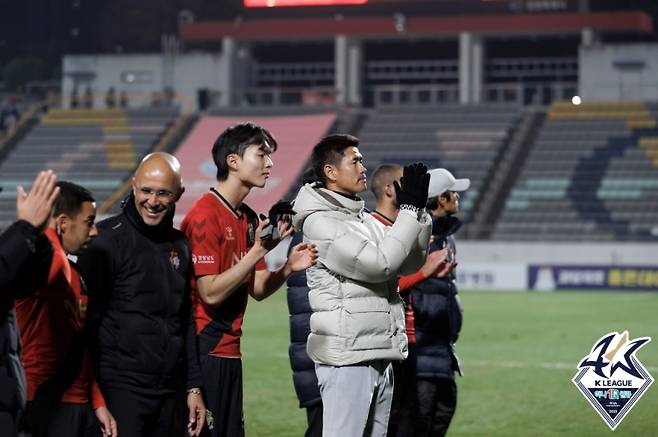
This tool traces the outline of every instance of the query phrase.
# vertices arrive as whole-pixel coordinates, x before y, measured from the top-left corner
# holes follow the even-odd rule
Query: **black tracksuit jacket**
[[[444,278],[429,278],[412,288],[412,295],[416,341],[416,374],[418,378],[429,379],[452,379],[455,372],[460,372],[458,361],[454,351],[454,345],[457,340],[462,324],[462,310],[455,281],[455,272],[453,271]],[[462,223],[457,217],[451,216],[433,217],[433,230],[434,240],[429,249],[429,253],[449,247],[454,255],[456,251],[453,235],[458,231]]]
[[[200,387],[202,383],[199,371],[193,318],[191,314],[190,278],[192,273],[191,253],[183,233],[173,228],[173,210],[157,227],[144,224],[134,205],[134,198],[130,195],[122,213],[98,223],[99,235],[93,240],[89,248],[77,261],[89,294],[87,321],[90,337],[90,347],[100,387],[130,391],[150,396],[173,394],[185,387]]]

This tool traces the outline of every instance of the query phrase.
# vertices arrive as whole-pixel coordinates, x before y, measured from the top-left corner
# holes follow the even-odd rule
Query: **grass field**
[[[457,348],[465,375],[458,379],[459,395],[457,412],[450,429],[449,436],[597,436],[606,435],[641,436],[658,436],[658,383],[654,383],[613,433],[571,382],[581,358],[588,354],[595,341],[607,332],[629,330],[630,339],[649,335],[653,340],[640,350],[637,356],[654,378],[658,378],[658,294],[573,292],[539,293],[463,292],[462,297],[465,309],[464,327]],[[305,428],[305,410],[299,409],[292,384],[287,352],[289,337],[285,290],[262,302],[250,301],[247,313],[243,337],[244,367],[245,417],[248,436],[302,436]]]

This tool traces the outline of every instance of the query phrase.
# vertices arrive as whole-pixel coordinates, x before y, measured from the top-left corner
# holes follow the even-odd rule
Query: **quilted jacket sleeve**
[[[424,210],[418,222],[421,224],[421,230],[418,236],[417,242],[410,254],[405,260],[400,269],[400,275],[409,275],[418,271],[423,265],[427,257],[429,242],[431,234],[431,223],[432,225],[431,217]]]
[[[371,234],[364,231],[364,224],[342,217],[318,213],[310,216],[304,226],[304,233],[307,240],[318,246],[320,262],[332,271],[342,276],[358,281],[377,283],[384,282],[396,277],[402,265],[418,244],[419,234],[430,231],[429,224],[419,223],[413,214],[401,213],[395,223],[385,234],[382,230],[380,239],[373,239]]]

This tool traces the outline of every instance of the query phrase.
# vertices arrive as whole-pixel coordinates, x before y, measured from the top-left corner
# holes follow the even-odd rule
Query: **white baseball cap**
[[[466,191],[470,186],[470,179],[466,178],[461,179],[457,179],[447,170],[443,168],[438,168],[427,171],[430,175],[430,181],[428,189],[428,197],[434,197],[446,191]]]

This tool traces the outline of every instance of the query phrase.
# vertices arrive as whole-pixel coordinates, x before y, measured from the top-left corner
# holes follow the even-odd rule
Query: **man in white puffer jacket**
[[[307,345],[307,353],[315,363],[323,404],[323,437],[386,436],[393,389],[392,361],[405,359],[407,355],[407,340],[402,302],[397,289],[397,276],[416,272],[424,263],[431,231],[431,219],[424,210],[429,180],[426,167],[420,163],[405,167],[401,184],[394,183],[401,211],[394,225],[386,228],[368,213],[357,194],[366,190],[366,179],[363,158],[358,149],[358,139],[349,135],[330,135],[319,142],[313,150],[312,163],[318,183],[303,185],[295,201],[294,227],[303,233],[304,240],[316,245],[319,255],[317,264],[306,270],[310,304],[313,311]]]

